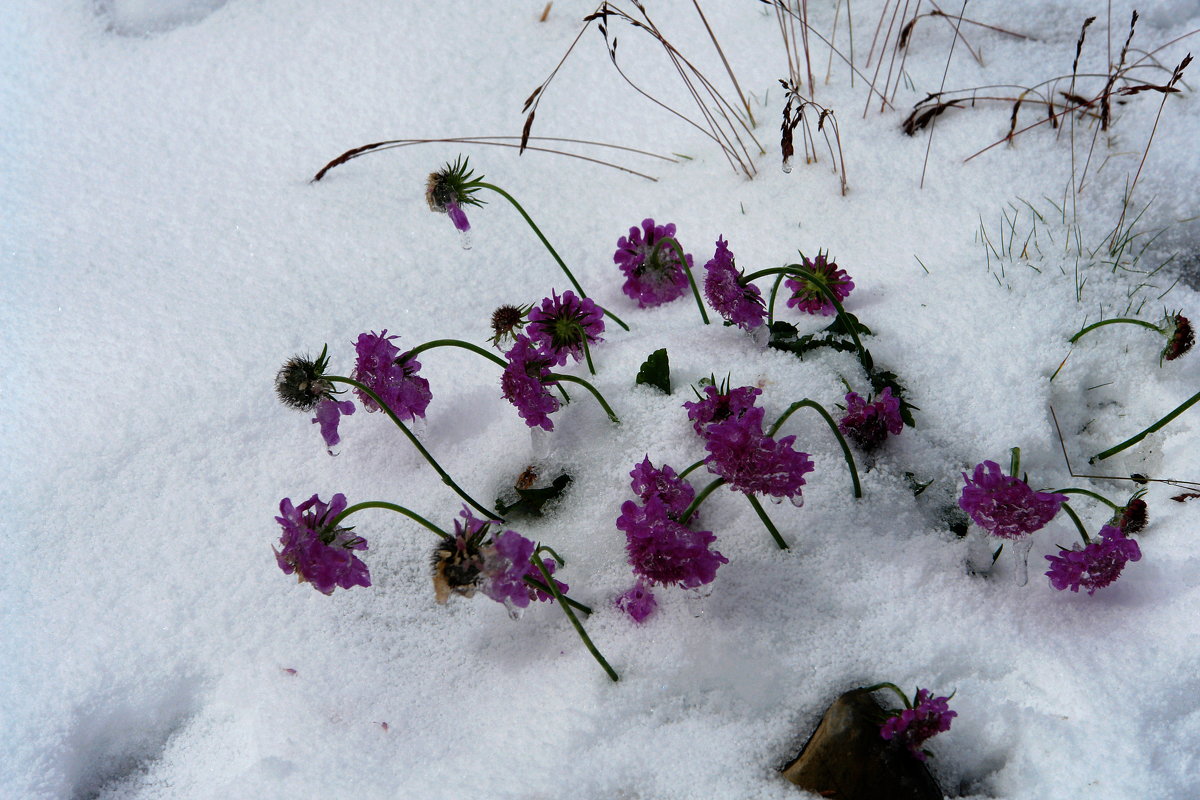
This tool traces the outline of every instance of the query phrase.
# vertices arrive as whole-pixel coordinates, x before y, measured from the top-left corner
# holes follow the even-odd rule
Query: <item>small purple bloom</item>
[[[787,306],[796,308],[805,313],[830,316],[836,313],[836,308],[813,280],[793,277],[788,277],[785,281],[785,285],[792,293],[787,302]],[[854,287],[854,283],[846,272],[840,269],[836,263],[828,261],[825,254],[820,254],[813,260],[803,257],[803,266],[820,278],[840,301],[844,301]]]
[[[583,346],[603,341],[600,335],[604,330],[603,312],[591,299],[578,297],[568,289],[560,296],[556,293],[542,301],[541,306],[532,308],[529,314],[528,335],[542,350],[554,359],[553,364],[565,365],[569,355],[579,362],[583,357]]]
[[[396,336],[388,336],[385,328],[381,333],[362,333],[356,343],[357,360],[353,378],[369,387],[384,401],[401,420],[412,420],[417,417],[423,417],[431,398],[428,380],[416,375],[422,365],[413,358],[397,364],[400,351],[391,342]],[[378,405],[369,395],[358,389],[354,389],[368,412],[381,410]]]
[[[675,246],[669,243],[658,245],[665,238],[675,239],[676,226],[672,224],[656,226],[653,219],[644,219],[641,228],[630,227],[628,237],[620,237],[614,260],[626,277],[623,292],[631,298],[638,301],[639,307],[657,306],[681,297],[688,289],[689,283]],[[693,265],[692,255],[684,253],[689,268]]]
[[[1056,555],[1044,556],[1052,564],[1046,573],[1054,589],[1078,592],[1082,586],[1091,596],[1098,589],[1108,586],[1118,578],[1127,562],[1141,560],[1141,551],[1136,541],[1128,537],[1117,527],[1106,525],[1100,530],[1099,539],[1080,549],[1078,545],[1069,550],[1063,549]]]
[[[921,749],[921,745],[936,734],[949,730],[952,720],[958,714],[948,708],[948,697],[932,697],[931,692],[924,689],[918,689],[915,698],[914,708],[904,710],[897,715],[889,718],[881,727],[881,737],[887,740],[897,739],[908,747],[913,756],[922,761],[926,760],[925,754]]]
[[[647,501],[653,497],[660,499],[671,514],[679,514],[686,510],[695,497],[694,488],[685,480],[680,478],[670,466],[664,464],[661,469],[656,469],[647,456],[644,461],[634,467],[630,474],[632,479],[631,488],[641,501]]]
[[[340,441],[338,430],[339,420],[342,415],[352,415],[355,411],[354,403],[348,400],[340,401],[327,397],[318,404],[315,417],[311,420],[315,424],[319,424],[321,433],[328,448],[336,446]]]
[[[729,322],[746,330],[752,330],[762,325],[766,314],[764,302],[757,286],[742,282],[743,273],[736,268],[733,255],[729,250],[727,244],[721,236],[717,241],[715,255],[705,265],[704,291],[709,304]]]
[[[507,601],[519,608],[526,608],[530,602],[530,588],[523,582],[526,576],[541,576],[536,567],[530,562],[536,545],[532,541],[511,530],[506,530],[493,537],[492,546],[486,549],[482,571],[481,590],[493,600],[503,603]]]
[[[552,360],[524,334],[517,336],[514,345],[506,354],[508,364],[501,377],[502,396],[511,402],[529,427],[540,427],[546,430],[553,430],[553,423],[548,415],[558,410],[559,402],[548,390],[545,382],[551,375],[548,366]]]
[[[652,591],[641,579],[634,586],[616,598],[614,602],[615,607],[629,615],[636,623],[641,624],[657,609],[657,601]]]
[[[350,551],[355,550],[367,550],[367,541],[349,529],[330,526],[331,520],[347,508],[346,496],[338,492],[327,505],[315,494],[297,508],[288,497],[280,502],[280,516],[275,518],[283,530],[280,540],[283,549],[275,552],[278,566],[287,574],[296,574],[301,582],[309,582],[319,591],[329,596],[337,586],[348,589],[354,586],[370,587],[371,583],[367,566]]]
[[[643,506],[628,500],[623,505],[616,526],[626,533],[628,559],[635,574],[651,584],[672,585],[678,584],[684,588],[693,588],[713,582],[719,565],[728,563],[728,559],[718,552],[709,549],[716,537],[709,531],[694,531],[670,517],[665,503],[659,497],[650,497]]]
[[[703,436],[706,428],[710,423],[739,418],[749,409],[753,407],[761,390],[755,387],[739,387],[723,392],[713,385],[706,385],[704,389],[704,397],[697,401],[690,401],[682,404],[688,411],[688,416],[693,422],[693,426],[697,434]]]
[[[899,435],[903,429],[899,399],[892,396],[890,387],[885,387],[884,391],[873,402],[869,402],[853,391],[845,396],[847,408],[846,414],[838,424],[839,430],[854,441],[865,451],[873,451],[881,445],[889,435]]]
[[[993,535],[1008,539],[1016,539],[1039,530],[1055,516],[1067,498],[1062,494],[1035,492],[1023,481],[1013,476],[1005,476],[998,463],[986,461],[976,466],[972,479],[963,473],[965,484],[958,505],[979,525]]]
[[[470,229],[470,225],[465,213],[456,201],[450,200],[445,203],[445,211],[448,215],[455,226],[460,232],[468,232]]]
[[[706,446],[709,454],[704,461],[713,473],[726,480],[732,489],[748,494],[763,494],[779,499],[788,498],[796,507],[804,504],[800,488],[806,483],[803,476],[815,468],[808,455],[793,448],[795,435],[776,440],[762,431],[764,408],[749,408],[740,418],[732,418],[709,424],[705,432]]]

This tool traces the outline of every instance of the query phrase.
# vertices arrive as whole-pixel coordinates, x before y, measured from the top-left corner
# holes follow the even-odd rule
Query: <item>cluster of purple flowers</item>
[[[657,306],[679,298],[688,290],[689,281],[674,245],[663,240],[674,240],[676,228],[675,224],[655,225],[654,219],[646,218],[640,227],[630,227],[628,235],[618,239],[618,248],[614,255],[614,263],[618,265],[626,278],[622,291],[630,298],[636,300],[641,308]],[[687,268],[693,265],[691,254],[685,254]]]
[[[915,757],[923,762],[927,757],[920,747],[923,743],[937,734],[949,730],[952,720],[958,714],[948,708],[948,697],[933,697],[931,691],[924,689],[917,689],[914,705],[887,719],[881,727],[881,737],[887,740],[897,740],[904,744]]]
[[[963,473],[965,483],[958,505],[981,527],[997,537],[1014,540],[1041,529],[1057,514],[1066,498],[1063,494],[1033,491],[1026,482],[1014,476],[1006,476],[997,462],[985,461],[975,467],[972,478]]]
[[[752,330],[762,325],[766,315],[765,305],[758,286],[743,281],[744,273],[736,267],[733,254],[721,236],[717,241],[715,255],[705,265],[704,291],[709,304],[730,323],[746,330]]]
[[[806,313],[830,316],[836,313],[836,308],[813,279],[790,277],[785,280],[785,285],[792,293],[787,301],[787,305]],[[820,254],[813,259],[803,258],[803,266],[815,275],[837,297],[839,302],[846,299],[855,286],[847,273],[834,262],[830,262],[825,254]]]
[[[684,403],[695,430],[704,438],[708,455],[704,461],[712,472],[725,480],[732,489],[748,494],[763,494],[778,500],[786,498],[799,507],[803,502],[801,488],[805,483],[804,475],[814,470],[814,466],[807,454],[794,449],[795,435],[777,439],[766,434],[763,428],[765,410],[753,404],[761,391],[753,387],[740,387],[724,392],[712,385],[704,386],[705,396],[698,401]]]
[[[880,447],[889,435],[899,435],[903,429],[903,422],[900,413],[900,401],[892,395],[890,387],[885,387],[882,393],[873,400],[866,400],[854,392],[849,392],[845,397],[847,412],[838,425],[839,430],[854,441],[865,451],[870,452]]]
[[[327,505],[316,494],[296,508],[288,497],[280,502],[280,516],[275,518],[282,528],[280,543],[282,549],[276,551],[277,564],[285,574],[296,574],[301,582],[309,582],[319,592],[328,595],[337,587],[348,589],[354,586],[370,587],[369,569],[352,551],[367,549],[367,541],[349,529],[330,525],[334,518],[347,508],[346,496],[338,492]]]
[[[1140,560],[1141,552],[1138,543],[1127,536],[1125,532],[1116,526],[1106,525],[1100,531],[1098,541],[1093,541],[1081,549],[1077,544],[1071,549],[1062,549],[1058,554],[1044,556],[1050,563],[1050,568],[1046,573],[1052,586],[1059,591],[1068,589],[1077,593],[1082,586],[1091,596],[1098,589],[1108,586],[1120,576],[1127,562]]]

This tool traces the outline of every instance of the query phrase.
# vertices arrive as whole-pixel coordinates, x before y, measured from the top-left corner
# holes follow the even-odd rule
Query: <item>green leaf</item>
[[[769,347],[791,353],[801,358],[807,353],[821,347],[825,347],[844,352],[852,352],[857,349],[849,338],[842,338],[841,334],[829,333],[829,328],[814,334],[798,336],[798,330],[787,322],[777,321],[770,326]]]
[[[934,482],[934,478],[922,483],[919,481],[914,473],[905,471],[904,475],[915,497],[920,495]]]
[[[544,505],[551,500],[559,497],[572,480],[570,475],[565,473],[556,477],[549,487],[523,489],[519,488],[513,488],[517,497],[516,502],[506,503],[503,497],[497,498],[496,509],[502,516],[535,517],[542,516]]]
[[[667,395],[672,394],[668,354],[664,347],[652,353],[641,366],[636,379],[638,385],[647,384],[655,387]]]

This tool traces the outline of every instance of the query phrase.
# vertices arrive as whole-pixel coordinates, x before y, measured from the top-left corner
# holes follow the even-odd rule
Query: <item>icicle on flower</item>
[[[426,189],[426,199],[431,211],[448,214],[456,229],[464,233],[470,231],[470,225],[464,210],[464,206],[481,206],[484,202],[475,197],[478,187],[473,185],[473,173],[468,167],[468,159],[459,156],[453,164],[448,164],[438,171],[430,174]]]

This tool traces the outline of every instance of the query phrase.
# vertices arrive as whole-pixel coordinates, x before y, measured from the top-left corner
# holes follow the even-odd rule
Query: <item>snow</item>
[[[1133,484],[1069,476],[1049,411],[1053,404],[1076,472],[1200,480],[1195,409],[1115,458],[1087,468],[1087,458],[1151,424],[1196,392],[1196,355],[1159,366],[1160,339],[1141,327],[1107,326],[1068,346],[1083,324],[1130,310],[1151,321],[1165,308],[1197,315],[1197,106],[1190,88],[1168,99],[1130,204],[1143,271],[1175,258],[1152,276],[1098,263],[1154,126],[1160,94],[1132,95],[1097,139],[1082,193],[1057,212],[1087,158],[1095,124],[1037,128],[964,163],[1008,131],[1011,104],[950,111],[912,138],[899,130],[910,106],[940,86],[1028,85],[1069,72],[1082,19],[1095,14],[1079,64],[1092,93],[1126,37],[1130,5],[1082,0],[968,5],[966,16],[1035,37],[1026,41],[963,25],[983,64],[952,42],[946,21],[925,17],[915,31],[893,111],[863,113],[866,85],[836,62],[825,84],[826,49],[813,41],[818,101],[837,113],[850,190],[843,198],[828,158],[782,173],[776,134],[787,62],[774,15],[766,4],[702,4],[759,119],[755,180],[737,174],[712,143],[623,84],[591,30],[543,96],[533,134],[596,139],[688,158],[672,164],[618,151],[587,151],[660,178],[657,182],[558,155],[433,143],[367,155],[308,183],[319,167],[350,147],[389,138],[520,134],[522,101],[550,73],[594,5],[573,0],[521,3],[202,0],[12,0],[0,30],[0,198],[4,304],[0,304],[3,554],[11,575],[0,590],[0,796],[19,798],[785,798],[805,796],[775,772],[803,743],[829,702],[844,690],[885,680],[953,695],[954,727],[931,742],[931,766],[948,796],[978,798],[1191,798],[1200,794],[1196,512],[1174,485],[1150,484],[1143,559],[1092,598],[1052,590],[1042,557],[1078,539],[1063,514],[1034,536],[1028,586],[1017,587],[1008,550],[989,575],[971,574],[988,543],[954,537],[939,518],[961,488],[960,472],[1019,446],[1031,484],[1086,487],[1123,503]],[[279,572],[271,551],[281,497],[395,501],[447,526],[461,504],[381,414],[343,418],[339,455],[331,459],[309,417],[280,406],[271,381],[286,358],[329,345],[335,372],[349,373],[357,334],[386,327],[407,346],[442,336],[482,342],[495,305],[533,302],[568,285],[534,235],[498,196],[471,210],[471,249],[423,200],[426,175],[459,155],[523,203],[591,295],[631,324],[595,348],[596,383],[623,421],[614,427],[585,393],[555,415],[555,432],[534,437],[499,394],[497,369],[467,352],[440,348],[421,356],[435,396],[420,438],[461,485],[486,502],[534,460],[566,469],[576,480],[553,515],[517,529],[558,549],[572,595],[596,608],[585,627],[622,679],[611,684],[553,605],[534,606],[516,623],[484,596],[435,605],[427,571],[432,534],[384,510],[355,516],[375,586],[322,596]],[[704,455],[679,405],[709,373],[762,387],[768,421],[803,396],[832,408],[864,376],[848,354],[822,351],[802,361],[734,328],[701,325],[693,302],[642,311],[621,294],[614,242],[645,217],[672,222],[700,266],[721,234],[748,272],[826,248],[857,284],[846,306],[874,331],[866,344],[908,387],[918,422],[861,466],[864,498],[855,502],[838,446],[815,413],[801,410],[783,428],[815,460],[802,507],[767,505],[792,550],[778,551],[745,500],[721,489],[701,509],[727,558],[709,593],[659,590],[659,611],[639,628],[610,605],[632,582],[615,518],[629,494],[628,471],[646,455],[681,469]],[[664,101],[694,115],[669,66],[639,33],[612,19],[622,67]],[[725,92],[729,81],[690,3],[674,0],[650,9],[662,29]],[[1141,11],[1132,58],[1200,27],[1194,3],[1161,1]],[[674,395],[632,385],[641,361],[660,346],[670,352]],[[857,62],[864,59],[882,4],[853,4]],[[813,29],[829,35],[834,3],[809,3]],[[1195,45],[1192,36],[1154,54],[1169,70]],[[1001,256],[1032,233],[1034,207],[1042,216],[1028,258]],[[1093,531],[1107,519],[1102,506],[1073,501]],[[935,482],[915,500],[904,473]],[[779,313],[809,333],[826,323]]]

